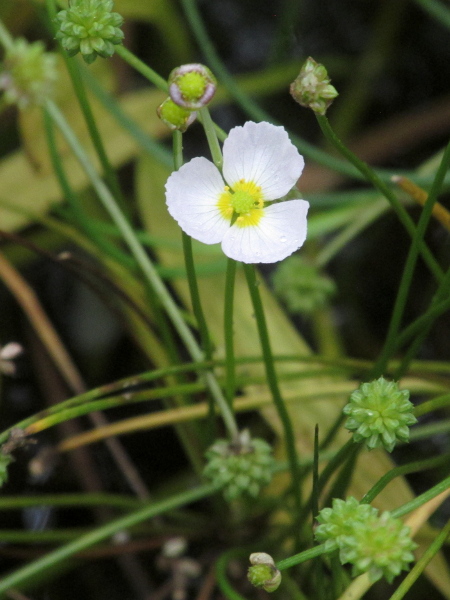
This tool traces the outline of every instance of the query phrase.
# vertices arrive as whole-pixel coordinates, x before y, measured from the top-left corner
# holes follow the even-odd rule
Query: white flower
[[[306,219],[309,203],[303,200],[289,200],[279,203],[269,203],[285,196],[295,185],[304,167],[304,160],[290,141],[285,129],[265,122],[260,123],[248,122],[243,126],[232,128],[223,146],[223,176],[213,163],[202,157],[195,158],[184,165],[170,176],[166,184],[166,200],[169,212],[188,235],[206,244],[221,243],[223,251],[229,258],[246,263],[269,263],[282,260],[299,248],[306,239]],[[232,224],[233,215],[237,216]]]

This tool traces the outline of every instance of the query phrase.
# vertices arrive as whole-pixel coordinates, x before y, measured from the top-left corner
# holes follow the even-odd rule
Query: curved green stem
[[[168,93],[168,84],[167,80],[163,78],[130,51],[122,45],[115,46],[116,53],[132,67],[158,88]]]
[[[330,546],[326,549],[325,544],[321,544],[309,549],[282,560],[276,563],[276,567],[281,571],[315,558],[324,554],[328,554],[334,552],[337,548],[337,543],[334,547]]]
[[[274,403],[282,424],[283,428],[292,481],[292,486],[297,515],[301,512],[301,472],[295,442],[295,436],[290,417],[280,391],[271,348],[265,316],[256,278],[254,265],[244,264],[244,269],[251,298],[255,314],[265,366],[267,380],[273,399]]]
[[[232,405],[235,394],[236,385],[234,343],[234,324],[233,320],[234,306],[234,295],[236,268],[237,264],[234,260],[229,258],[227,262],[227,267],[225,283],[224,318],[224,334],[226,358],[226,373],[225,394],[229,404]]]
[[[205,485],[158,502],[153,502],[145,507],[125,516],[110,522],[90,532],[44,556],[18,569],[9,575],[5,576],[0,582],[0,597],[4,597],[4,593],[14,587],[21,586],[30,581],[36,576],[40,576],[48,570],[55,567],[76,554],[119,532],[169,511],[209,496],[218,489],[211,485]]]
[[[202,107],[199,112],[201,119],[202,124],[204,128],[213,161],[217,168],[220,170],[222,169],[223,159],[217,135],[216,128],[212,119],[208,107]]]
[[[449,142],[443,155],[429,194],[420,216],[403,272],[388,331],[383,349],[377,362],[374,368],[374,377],[381,375],[384,371],[394,348],[407,300],[415,268],[426,229],[430,219],[434,205],[436,201],[450,163],[450,144]],[[447,287],[446,277],[441,282],[441,286]]]
[[[393,510],[391,513],[393,517],[400,518],[418,508],[437,496],[441,493],[448,490],[450,487],[450,477],[447,477],[441,482],[402,506],[398,508]]]
[[[182,243],[187,277],[193,312],[196,319],[206,360],[210,360],[212,356],[211,340],[201,302],[198,285],[192,247],[192,241],[191,237],[182,231]],[[182,133],[179,131],[174,131],[173,136],[173,144],[174,166],[177,171],[182,166],[183,160]]]
[[[450,11],[448,7],[442,2],[438,0],[414,0],[417,5],[418,5],[431,16],[444,26],[450,29]]]
[[[443,464],[448,464],[449,457],[449,453],[444,455],[410,463],[393,468],[389,472],[382,476],[380,480],[364,495],[360,502],[361,503],[371,503],[392,480],[398,477],[437,467]]]
[[[362,161],[346,147],[336,135],[330,125],[329,121],[325,116],[315,113],[316,118],[321,129],[325,137],[350,163],[354,165],[363,176],[368,181],[385,196],[396,213],[400,221],[414,241],[416,234],[416,228],[411,218],[401,204],[396,196],[388,186],[366,163]],[[443,278],[443,273],[441,269],[430,251],[421,238],[417,237],[418,245],[421,254],[428,267],[438,282]]]

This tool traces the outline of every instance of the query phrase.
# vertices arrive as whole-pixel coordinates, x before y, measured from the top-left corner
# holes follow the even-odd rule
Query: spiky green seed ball
[[[124,36],[120,28],[123,23],[123,18],[118,12],[112,12],[114,4],[113,0],[72,0],[67,10],[60,11],[55,18],[59,23],[59,30],[56,35],[69,56],[73,56],[80,52],[86,62],[90,64],[99,56],[109,59],[114,53],[114,45],[121,44]]]
[[[353,438],[355,442],[364,442],[369,449],[384,447],[388,452],[392,451],[398,441],[409,442],[409,426],[415,424],[417,420],[413,414],[414,405],[409,401],[409,390],[400,390],[397,383],[380,378],[369,383],[363,383],[351,396],[348,404],[344,407],[343,412],[349,417],[344,426],[353,432]]]
[[[409,570],[409,565],[414,559],[413,551],[418,545],[410,538],[410,528],[399,519],[393,518],[389,512],[385,511],[381,516],[371,516],[365,523],[359,522],[355,524],[352,535],[347,536],[342,541],[340,551],[340,559],[342,564],[349,563],[353,566],[352,571],[353,577],[367,572],[372,582],[376,581],[384,576],[389,583],[403,570]]]
[[[316,540],[339,549],[339,557],[342,564],[351,563],[353,576],[367,572],[372,582],[384,577],[390,582],[403,570],[408,570],[410,562],[414,560],[413,551],[417,546],[410,538],[410,528],[404,525],[402,521],[393,517],[387,510],[380,515],[377,509],[367,504],[359,504],[355,498],[351,497],[346,500],[334,499],[331,508],[322,509],[317,518],[319,524],[315,532]]]
[[[0,90],[4,91],[4,100],[9,104],[16,104],[21,109],[34,105],[42,104],[51,94],[54,83],[57,77],[56,64],[56,55],[45,51],[45,45],[39,41],[28,43],[25,39],[19,38],[7,50],[0,71]]]
[[[231,501],[243,495],[255,497],[259,494],[260,489],[271,481],[275,463],[270,445],[261,439],[249,439],[243,443],[231,443],[226,440],[218,440],[206,451],[207,464],[204,470],[204,476],[222,489],[226,500]]]
[[[357,522],[365,523],[372,516],[377,514],[377,509],[367,504],[360,504],[354,497],[350,497],[346,500],[338,499],[333,499],[332,508],[325,508],[320,511],[317,517],[318,526],[315,531],[315,537],[318,542],[324,543],[328,546],[334,545],[336,542],[340,545],[341,540],[347,536],[351,535]]]

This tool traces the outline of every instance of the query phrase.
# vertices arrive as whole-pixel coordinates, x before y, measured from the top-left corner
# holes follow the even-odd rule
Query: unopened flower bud
[[[188,127],[195,121],[197,115],[196,112],[189,111],[175,103],[171,98],[167,98],[157,109],[158,116],[171,131],[178,130],[184,133]]]
[[[240,435],[237,441],[218,440],[205,452],[208,461],[203,474],[215,484],[222,488],[225,499],[231,501],[243,495],[256,497],[263,486],[269,483],[272,477],[275,463],[270,446],[262,439],[251,439],[246,429]]]
[[[2,64],[0,68],[0,90],[4,91],[4,100],[9,104],[16,104],[21,109],[34,105],[43,103],[50,95],[57,76],[56,67],[56,55],[45,51],[45,45],[39,41],[28,43],[25,39],[19,38],[7,50]]]
[[[253,586],[262,588],[268,592],[273,592],[278,588],[281,582],[281,572],[276,567],[272,557],[266,553],[259,552],[257,553],[251,553],[249,560],[252,565],[248,570],[248,579]]]
[[[123,17],[118,13],[112,11],[114,4],[113,0],[72,0],[69,4],[69,8],[58,13],[56,18],[59,23],[59,30],[55,37],[60,40],[62,46],[71,57],[80,52],[87,63],[92,63],[98,55],[109,59],[114,53],[114,45],[121,44],[124,36],[120,28],[123,23]]]
[[[413,414],[414,405],[409,401],[409,390],[400,390],[396,382],[388,381],[382,377],[369,383],[363,383],[350,397],[349,402],[342,411],[349,417],[345,424],[346,428],[353,432],[353,438],[355,442],[364,441],[369,450],[383,446],[388,452],[392,451],[398,441],[409,442],[409,426],[415,424],[417,420]]]
[[[194,63],[183,65],[174,69],[170,74],[168,80],[170,97],[176,104],[188,110],[194,110],[199,109],[207,105],[215,94],[217,82],[211,71],[203,65]]]
[[[310,57],[306,61],[302,67],[299,74],[290,87],[290,92],[295,101],[301,105],[311,109],[323,116],[333,101],[338,95],[337,90],[331,85],[326,68]]]

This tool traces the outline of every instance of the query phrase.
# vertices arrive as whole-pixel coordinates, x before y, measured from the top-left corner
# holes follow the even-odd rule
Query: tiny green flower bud
[[[328,277],[319,272],[318,268],[298,256],[294,255],[285,259],[278,267],[273,276],[273,281],[275,292],[286,305],[288,310],[293,314],[297,313],[310,314],[315,310],[326,306],[332,296],[336,291],[336,287],[333,281]]]
[[[171,98],[167,98],[157,109],[158,116],[171,131],[178,130],[184,133],[190,125],[195,121],[197,115],[196,112],[189,111],[174,103]]]
[[[331,85],[326,68],[310,57],[306,61],[302,67],[299,74],[290,87],[290,92],[295,101],[301,105],[311,109],[319,114],[324,115],[333,101],[338,95],[337,90]]]
[[[123,23],[123,18],[118,12],[112,12],[114,4],[113,0],[71,0],[67,10],[62,10],[57,14],[56,19],[59,23],[59,30],[55,37],[60,40],[62,46],[71,57],[80,52],[87,63],[92,63],[98,55],[109,59],[114,53],[114,45],[121,44],[124,36],[120,28]]]
[[[248,570],[248,579],[253,586],[262,588],[268,592],[273,592],[278,588],[281,582],[281,572],[276,567],[272,557],[268,553],[252,553],[249,560],[252,565]]]
[[[369,383],[363,383],[350,397],[349,403],[344,407],[343,412],[349,417],[345,424],[346,428],[353,432],[353,438],[355,442],[364,441],[369,449],[383,446],[388,452],[392,451],[398,441],[409,442],[409,426],[415,424],[417,420],[413,414],[414,405],[409,401],[409,390],[400,390],[396,382],[388,381],[381,377]]]
[[[203,65],[199,64],[188,64],[175,68],[170,74],[168,80],[171,99],[178,105],[188,110],[194,110],[199,109],[207,105],[215,94],[217,82],[211,71]]]
[[[239,436],[237,441],[218,440],[210,447],[206,453],[208,461],[204,471],[204,476],[223,489],[223,493],[226,500],[231,501],[243,495],[254,497],[258,495],[261,487],[269,483],[272,477],[275,463],[270,446],[262,439],[251,439],[246,429]]]
[[[29,44],[25,39],[19,38],[13,42],[12,46],[7,49],[3,63],[0,68],[0,90],[4,90],[4,100],[9,104],[16,104],[20,110],[32,105],[42,104],[50,95],[57,76],[56,67],[56,54],[45,52],[45,45],[39,41]]]

